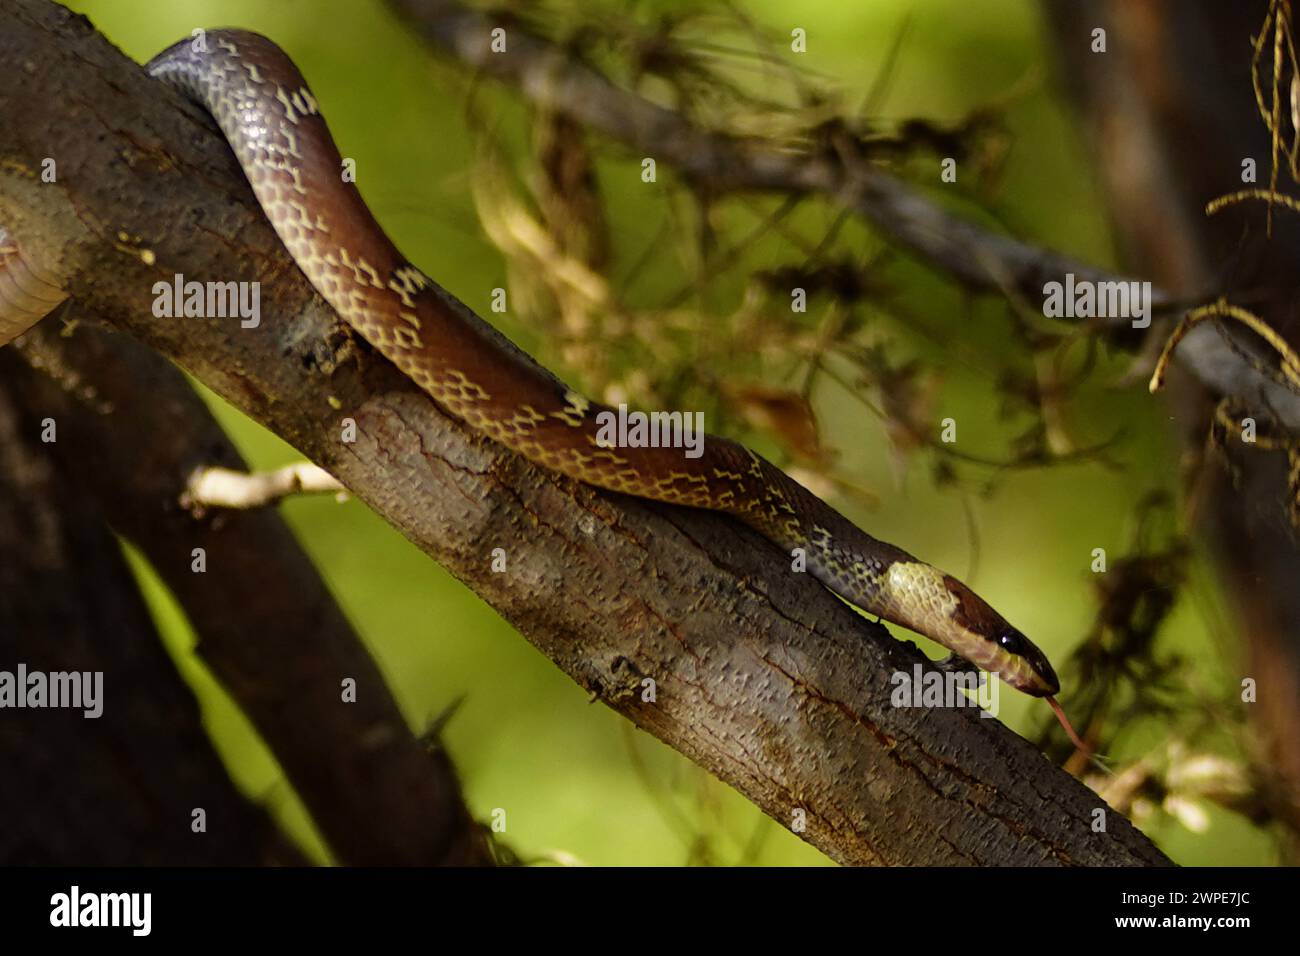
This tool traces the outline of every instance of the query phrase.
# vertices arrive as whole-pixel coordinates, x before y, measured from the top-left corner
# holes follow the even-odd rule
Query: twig
[[[308,462],[298,462],[269,472],[247,473],[219,467],[203,467],[193,473],[181,498],[181,505],[188,510],[215,508],[246,509],[263,507],[293,495],[304,494],[345,494],[346,490],[335,478],[318,466]]]

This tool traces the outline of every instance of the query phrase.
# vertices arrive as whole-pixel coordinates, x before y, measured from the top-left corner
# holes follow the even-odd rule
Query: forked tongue
[[[1082,739],[1073,728],[1062,708],[1053,696],[1047,696],[1045,699],[1057,716],[1058,720],[1077,749],[1081,751],[1090,758],[1093,757],[1093,751]]]

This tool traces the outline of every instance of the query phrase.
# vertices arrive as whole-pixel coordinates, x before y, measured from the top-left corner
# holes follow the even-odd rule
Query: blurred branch
[[[486,75],[514,84],[532,103],[603,132],[641,154],[673,165],[688,179],[716,193],[751,191],[823,195],[852,209],[892,242],[905,248],[969,288],[1004,295],[1019,303],[1041,303],[1044,285],[1071,273],[1079,280],[1102,282],[1130,280],[1054,252],[989,230],[944,209],[860,157],[838,153],[800,153],[754,138],[733,138],[698,127],[684,117],[615,84],[559,46],[509,21],[507,53],[491,52],[490,31],[505,21],[452,0],[388,0],[389,4],[439,50]],[[1237,335],[1223,327],[1207,325],[1188,334],[1176,353],[1179,363],[1218,394],[1237,397],[1245,405],[1300,436],[1300,393],[1275,380]],[[1179,299],[1157,287],[1152,292],[1152,308],[1165,311],[1204,294],[1206,288],[1193,286]],[[1113,328],[1121,332],[1130,320],[1122,319]]]
[[[243,462],[202,401],[173,366],[127,338],[101,331],[75,301],[60,317],[35,328],[0,356],[0,370],[34,412],[57,423],[59,439],[52,447],[85,496],[99,502],[112,526],[141,550],[178,600],[198,637],[197,652],[261,733],[340,861],[355,864],[422,864],[486,862],[490,859],[480,831],[463,802],[454,771],[434,761],[406,723],[375,664],[287,526],[274,510],[219,514],[198,521],[180,506],[187,477],[201,464],[243,469]],[[356,702],[342,703],[342,681],[356,681]],[[207,561],[205,573],[193,573],[195,549],[201,549]],[[58,318],[72,323],[73,335],[59,335]]]
[[[0,865],[301,865],[301,855],[281,834],[265,809],[244,796],[231,780],[205,732],[197,703],[166,652],[117,543],[96,503],[80,493],[56,442],[41,442],[42,414],[23,404],[8,374],[0,377],[0,666],[11,673],[21,663],[32,673],[102,673],[93,719],[80,708],[5,708],[0,725],[0,820]],[[202,808],[207,832],[192,832],[192,814]],[[17,364],[8,353],[0,353],[5,369]]]
[[[261,214],[227,147],[208,121],[117,53],[83,21],[43,0],[12,0],[0,14],[0,62],[12,81],[0,86],[0,215],[28,256],[84,306],[179,363],[236,406],[304,452],[491,604],[582,687],[735,787],[785,826],[805,815],[805,839],[847,863],[1161,865],[1169,861],[1123,818],[1111,815],[1105,833],[1092,830],[1098,797],[994,720],[981,720],[975,709],[891,707],[892,674],[924,663],[923,655],[867,622],[806,575],[791,575],[768,542],[723,517],[602,494],[535,468],[445,415],[407,379],[339,328],[336,317],[313,293]],[[260,280],[263,326],[245,330],[233,322],[158,320],[151,315],[152,284],[175,273]],[[26,175],[44,155],[59,157],[59,183],[33,190]],[[343,421],[356,422],[356,442],[339,440]],[[507,571],[494,570],[497,547],[507,556]],[[331,676],[320,692],[338,694]]]
[[[972,288],[998,292],[1010,290],[1031,301],[1041,299],[1043,284],[1069,272],[1099,281],[1119,278],[1056,253],[990,232],[933,204],[893,177],[863,162],[850,162],[839,156],[810,155],[783,149],[757,138],[738,139],[701,129],[677,113],[619,87],[557,45],[533,35],[514,22],[508,25],[508,46],[505,54],[490,51],[490,33],[502,21],[452,0],[389,0],[389,4],[437,48],[487,75],[514,84],[533,103],[601,131],[643,155],[668,162],[689,179],[716,192],[764,191],[823,195],[847,205],[895,242]],[[1156,304],[1167,304],[1161,293]]]
[[[1234,702],[1233,716],[1250,721],[1258,734],[1250,777],[1268,817],[1292,827],[1287,854],[1300,859],[1300,840],[1294,831],[1300,788],[1300,738],[1294,730],[1300,718],[1300,593],[1294,585],[1300,545],[1285,516],[1298,491],[1289,485],[1288,462],[1266,440],[1269,404],[1295,437],[1296,394],[1278,383],[1255,401],[1221,403],[1206,391],[1229,394],[1215,375],[1248,377],[1242,366],[1249,360],[1265,370],[1256,377],[1285,375],[1275,352],[1287,352],[1300,337],[1295,304],[1300,293],[1300,217],[1283,211],[1269,220],[1271,206],[1240,204],[1207,218],[1207,204],[1240,188],[1244,160],[1271,156],[1273,135],[1261,118],[1255,92],[1252,37],[1273,37],[1267,19],[1278,6],[1270,0],[1225,4],[1210,0],[1188,0],[1174,8],[1106,0],[1050,0],[1044,6],[1067,90],[1075,99],[1126,261],[1176,293],[1196,287],[1223,262],[1231,272],[1231,302],[1250,307],[1289,348],[1240,350],[1240,341],[1205,325],[1193,328],[1175,354],[1197,377],[1171,377],[1168,409],[1184,436],[1192,525],[1235,613],[1240,652],[1229,657],[1226,683],[1217,691]],[[1090,54],[1087,38],[1099,27],[1111,38],[1105,56]],[[1241,424],[1247,415],[1260,418],[1260,441],[1245,440]],[[1233,411],[1230,431],[1212,423],[1216,407]],[[1243,702],[1242,680],[1256,683],[1259,697]],[[1207,722],[1221,734],[1225,720]]]

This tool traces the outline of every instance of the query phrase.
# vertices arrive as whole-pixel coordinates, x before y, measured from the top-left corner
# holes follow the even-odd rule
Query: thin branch
[[[700,128],[677,113],[618,86],[559,47],[512,22],[507,29],[507,52],[495,53],[490,48],[491,30],[501,24],[489,14],[463,6],[454,0],[389,0],[389,4],[436,48],[484,74],[514,84],[534,104],[568,116],[619,141],[635,152],[670,164],[687,177],[717,193],[755,191],[823,195],[842,202],[874,225],[882,234],[971,288],[1000,293],[1010,289],[1033,302],[1042,298],[1044,284],[1072,272],[1079,280],[1118,281],[1124,278],[1051,251],[991,232],[941,208],[892,176],[861,161],[848,165],[841,156],[799,153],[756,138],[739,139]],[[1169,305],[1169,298],[1157,289],[1152,304],[1158,308]]]
[[[289,497],[301,495],[337,494],[347,491],[338,481],[318,466],[307,462],[297,462],[266,472],[247,472],[218,467],[200,467],[188,480],[179,503],[187,509],[200,511],[212,508],[249,509],[266,507]]]
[[[465,7],[454,0],[387,0],[437,50],[486,75],[511,83],[535,104],[566,115],[625,144],[630,150],[668,164],[715,193],[750,191],[824,195],[852,209],[886,237],[972,289],[1003,295],[1022,302],[1042,302],[1044,285],[1072,273],[1077,280],[1106,283],[1130,279],[993,231],[945,210],[894,177],[859,160],[848,164],[843,156],[799,153],[753,138],[741,140],[699,128],[680,115],[616,85],[557,46],[510,22],[506,53],[491,52],[490,31],[499,24],[490,14]],[[1246,358],[1231,332],[1208,325],[1192,330],[1177,351],[1178,362],[1217,394],[1235,396],[1259,414],[1300,435],[1300,393],[1280,385]],[[1152,308],[1160,312],[1174,309],[1179,300],[1159,288],[1152,288]],[[1114,327],[1127,327],[1129,319],[1120,319]]]

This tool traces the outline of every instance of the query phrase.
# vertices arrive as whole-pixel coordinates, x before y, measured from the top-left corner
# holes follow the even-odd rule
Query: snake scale
[[[342,176],[342,160],[311,92],[292,60],[266,37],[240,30],[217,30],[174,44],[147,64],[148,72],[202,105],[216,121],[242,167],[265,214],[300,269],[338,315],[449,413],[534,463],[596,487],[673,504],[724,512],[752,527],[787,553],[802,548],[808,573],[857,608],[927,636],[1025,693],[1047,698],[1063,719],[1052,697],[1060,688],[1045,654],[965,584],[899,548],[871,537],[775,466],[736,442],[707,435],[701,457],[689,458],[681,448],[612,446],[598,438],[597,416],[608,409],[569,388],[405,259],[372,215],[355,184]],[[5,294],[5,257],[0,249],[0,330],[48,308],[49,302]]]

